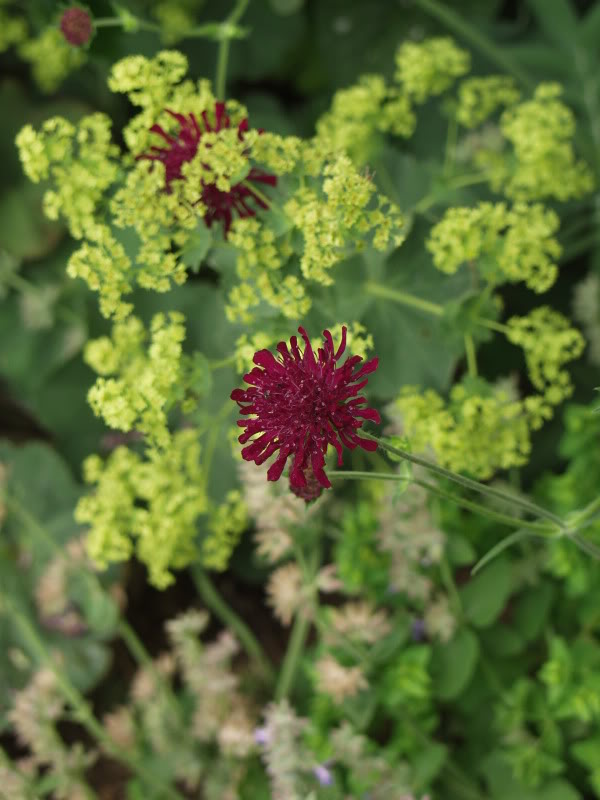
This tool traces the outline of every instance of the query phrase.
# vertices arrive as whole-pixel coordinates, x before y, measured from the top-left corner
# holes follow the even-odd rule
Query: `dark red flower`
[[[232,126],[223,102],[215,102],[215,122],[212,126],[206,111],[201,113],[202,127],[194,114],[185,115],[165,109],[180,125],[177,137],[167,134],[160,125],[155,124],[149,129],[163,138],[167,147],[152,146],[149,153],[143,154],[137,158],[160,161],[165,165],[166,192],[171,192],[171,181],[183,179],[182,165],[193,159],[197,151],[199,142],[204,132],[216,132]],[[241,217],[255,216],[256,212],[248,203],[249,199],[264,210],[269,207],[260,196],[254,192],[249,183],[261,183],[273,186],[277,185],[277,177],[253,167],[243,181],[232,186],[228,192],[222,191],[213,183],[202,183],[199,189],[199,200],[206,206],[205,223],[210,227],[215,220],[223,222],[225,236],[231,225],[234,211]],[[237,125],[238,137],[243,142],[244,132],[248,130],[248,121],[246,117]]]
[[[60,28],[66,40],[71,44],[78,47],[86,44],[90,41],[93,30],[92,18],[88,12],[82,8],[77,7],[73,7],[66,10],[62,15],[60,23]]]
[[[325,329],[323,348],[319,348],[316,358],[305,328],[298,327],[305,345],[303,353],[299,348],[296,335],[290,338],[291,354],[285,341],[277,345],[278,359],[268,350],[257,351],[253,360],[256,365],[243,379],[251,387],[247,389],[234,389],[230,398],[238,403],[242,416],[255,415],[253,419],[240,419],[237,424],[246,429],[238,440],[244,445],[256,434],[261,434],[242,450],[242,458],[260,465],[279,450],[279,455],[268,470],[267,479],[273,481],[278,480],[289,457],[294,456],[290,472],[291,487],[307,487],[306,473],[311,471],[321,486],[327,488],[332,486],[323,469],[328,443],[337,449],[338,465],[342,465],[342,444],[351,449],[357,446],[372,452],[377,448],[376,442],[358,437],[357,431],[366,419],[379,423],[381,418],[376,410],[362,407],[367,399],[357,394],[368,382],[366,376],[376,370],[379,358],[374,358],[355,371],[357,364],[363,360],[360,356],[349,356],[342,365],[338,364],[346,345],[346,328],[342,327],[342,340],[336,352],[331,333]]]

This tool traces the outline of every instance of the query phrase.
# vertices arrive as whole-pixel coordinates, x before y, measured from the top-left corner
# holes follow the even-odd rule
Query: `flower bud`
[[[66,10],[61,17],[60,28],[67,42],[76,47],[80,47],[87,44],[91,39],[93,31],[93,23],[90,14],[82,8],[78,7],[73,7]]]

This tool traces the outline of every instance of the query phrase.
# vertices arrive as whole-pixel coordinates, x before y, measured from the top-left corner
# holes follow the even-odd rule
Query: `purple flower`
[[[325,764],[321,764],[323,765],[318,765],[313,768],[313,773],[317,780],[321,786],[329,786],[333,784],[334,778],[332,773]]]
[[[270,730],[265,726],[255,728],[254,733],[254,740],[258,746],[265,746],[269,743],[270,739]]]
[[[412,637],[415,642],[419,642],[423,640],[427,636],[426,626],[424,620],[419,618],[415,618],[412,623],[411,629],[411,633]]]
[[[170,192],[172,180],[183,180],[182,169],[183,164],[192,160],[196,154],[201,137],[206,132],[216,132],[231,127],[230,117],[226,113],[225,102],[215,102],[215,120],[212,125],[205,110],[201,115],[201,125],[193,113],[186,115],[165,109],[179,124],[179,133],[175,136],[168,134],[159,124],[155,124],[149,129],[160,136],[167,145],[163,147],[152,146],[149,153],[142,154],[137,158],[163,162],[165,169],[166,192]],[[198,188],[198,199],[207,209],[204,219],[208,228],[216,221],[222,222],[226,236],[232,223],[234,211],[240,217],[255,217],[256,211],[249,205],[249,201],[264,209],[269,207],[260,196],[254,192],[249,184],[258,183],[276,186],[278,177],[252,167],[243,181],[230,187],[230,191],[222,191],[213,183],[203,183]],[[243,141],[244,132],[248,130],[248,121],[245,117],[237,126],[238,138]]]
[[[358,356],[348,357],[342,365],[338,364],[346,345],[346,327],[342,328],[340,347],[335,351],[331,333],[325,329],[323,346],[315,355],[304,327],[298,327],[305,346],[302,353],[295,335],[290,338],[291,354],[285,342],[277,344],[278,359],[268,350],[257,351],[253,360],[256,365],[243,379],[251,387],[247,389],[234,389],[230,398],[238,403],[242,417],[254,417],[238,420],[237,425],[246,429],[238,440],[244,445],[257,435],[242,451],[243,458],[259,465],[279,451],[278,456],[267,472],[268,481],[278,481],[289,457],[294,456],[290,472],[290,485],[295,488],[307,487],[313,476],[324,489],[332,485],[324,472],[325,456],[329,444],[333,445],[338,454],[338,465],[342,466],[342,445],[354,450],[358,445],[369,452],[377,449],[377,443],[357,436],[365,418],[379,424],[381,418],[376,410],[362,407],[367,399],[357,394],[368,382],[367,375],[377,370],[378,357],[369,361],[355,371],[362,358]]]

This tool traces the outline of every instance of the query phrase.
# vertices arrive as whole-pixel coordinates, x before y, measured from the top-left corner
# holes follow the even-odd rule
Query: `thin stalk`
[[[177,714],[181,716],[181,709],[168,684],[160,673],[155,669],[153,660],[134,630],[125,619],[121,618],[118,625],[118,632],[133,657],[139,665],[144,666],[151,670],[154,678],[163,688],[170,701],[177,709]],[[64,556],[64,551],[43,525],[13,497],[4,498],[6,506],[14,516],[18,518],[32,533],[45,542],[54,553],[59,556]],[[89,573],[90,578],[100,590],[104,591],[99,580],[93,573]]]
[[[443,305],[429,301],[406,292],[388,287],[384,285],[371,281],[366,281],[363,286],[364,290],[371,295],[392,301],[413,308],[417,309],[438,317],[443,315],[444,311]],[[472,321],[481,326],[502,333],[506,335],[510,333],[510,328],[493,320],[481,317],[471,317]]]
[[[415,0],[415,4],[428,14],[432,16],[472,45],[490,60],[512,75],[527,89],[532,89],[535,84],[528,74],[516,65],[512,57],[507,54],[474,26],[457,13],[436,0]]]
[[[128,24],[136,24],[132,32],[136,32],[139,30],[145,30],[157,33],[161,33],[161,29],[159,25],[142,19],[134,18],[129,20],[124,17],[106,17],[93,19],[93,26],[97,28],[122,27],[126,29]]]
[[[59,668],[45,644],[29,620],[6,595],[1,598],[11,613],[11,619],[18,627],[38,661],[48,667],[54,673],[57,685],[66,700],[71,706],[77,719],[87,731],[104,749],[118,760],[126,764],[138,775],[151,786],[162,785],[165,797],[171,800],[183,800],[182,796],[176,789],[165,783],[162,776],[147,768],[143,763],[125,751],[107,732],[96,718],[82,694],[75,688],[65,676],[64,670]]]
[[[300,612],[296,614],[293,625],[281,672],[278,680],[275,692],[275,700],[278,702],[288,696],[292,688],[296,674],[298,662],[311,624],[311,620],[308,614]]]
[[[407,306],[421,310],[436,316],[441,316],[444,312],[443,306],[439,304],[431,302],[402,291],[390,288],[374,282],[369,281],[364,284],[365,290],[372,295],[397,302]]]
[[[363,472],[353,471],[349,472],[335,471],[328,471],[328,475],[333,478],[356,480],[369,479],[394,481],[405,481],[419,486],[434,495],[452,502],[461,507],[500,523],[512,527],[525,528],[543,536],[550,533],[547,523],[528,521],[492,510],[480,504],[449,492],[435,485],[419,479],[414,478],[408,479],[393,473]]]
[[[215,88],[217,99],[225,101],[226,95],[226,78],[228,61],[231,37],[225,33],[219,44],[217,60],[217,66],[215,82]],[[233,26],[237,24],[243,15],[250,0],[238,0],[237,4],[230,15],[223,23],[223,28],[226,29],[226,26]]]
[[[532,531],[540,535],[548,535],[551,531],[546,523],[528,521],[488,509],[487,507],[446,491],[435,485],[415,478],[412,483],[443,499],[450,501],[463,508],[477,514],[485,516],[489,519],[508,526],[522,528]]]
[[[260,668],[264,675],[270,682],[274,682],[275,676],[273,668],[257,639],[246,624],[223,599],[205,571],[197,565],[192,568],[192,575],[197,588],[206,606],[229,628],[233,631],[248,654]]]
[[[311,618],[305,609],[300,609],[296,614],[284,659],[275,690],[275,700],[279,701],[287,697],[292,690],[302,652],[311,624]],[[319,549],[316,545],[310,555],[309,562],[304,571],[305,580],[312,581],[317,573],[320,557]]]
[[[457,189],[488,182],[488,177],[480,173],[470,175],[465,175],[459,176],[442,186],[436,191],[430,193],[421,198],[413,208],[413,212],[422,214],[432,206],[442,201],[445,197],[453,192]]]
[[[503,333],[504,335],[508,335],[510,332],[510,328],[507,326],[494,320],[490,320],[490,319],[479,317],[472,318],[474,322],[481,326],[497,332]]]
[[[567,528],[564,521],[559,517],[547,510],[525,499],[502,491],[450,471],[426,459],[392,446],[366,431],[361,431],[361,435],[375,442],[383,449],[410,462],[426,468],[430,471],[476,492],[519,506],[535,516],[547,519],[563,529]]]
[[[477,378],[478,372],[475,347],[473,337],[469,334],[464,334],[464,340],[466,357],[469,376]]]

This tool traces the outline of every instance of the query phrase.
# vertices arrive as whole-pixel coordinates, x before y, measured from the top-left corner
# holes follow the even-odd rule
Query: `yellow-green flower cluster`
[[[85,360],[100,376],[88,394],[88,400],[95,414],[102,417],[110,428],[124,431],[139,430],[154,448],[165,448],[171,443],[167,415],[170,408],[179,397],[186,377],[182,358],[182,345],[185,335],[184,316],[172,311],[169,317],[159,313],[153,318],[150,329],[150,344],[146,351],[147,334],[141,321],[133,316],[114,325],[111,338],[103,337],[89,342],[84,353]]]
[[[264,332],[258,332],[250,336],[245,333],[236,340],[235,349],[235,366],[238,373],[243,374],[249,371],[253,365],[253,357],[257,351],[270,348],[272,344],[282,338],[273,336]]]
[[[457,472],[467,472],[480,478],[490,478],[495,471],[525,464],[531,451],[531,431],[537,429],[552,415],[541,397],[533,396],[520,400],[512,398],[504,389],[486,385],[484,381],[458,383],[451,389],[448,404],[432,389],[423,392],[407,387],[394,404],[394,410],[400,412],[404,433],[409,439],[414,450],[431,449],[441,465]]]
[[[257,218],[243,218],[234,221],[229,236],[229,242],[237,248],[236,271],[241,281],[230,291],[226,308],[227,318],[231,321],[253,322],[255,318],[255,311],[264,301],[289,319],[299,319],[310,309],[310,299],[298,277],[292,274],[282,275],[283,268],[293,253],[288,236],[276,237],[273,230]]]
[[[573,197],[578,197],[592,190],[594,182],[590,168],[575,156],[572,142],[575,131],[574,113],[559,99],[563,89],[556,83],[545,83],[538,86],[532,99],[521,102],[507,109],[501,116],[501,131],[512,146],[512,153],[499,159],[497,154],[483,152],[477,156],[482,165],[490,167],[490,178],[493,189],[503,191],[508,197],[523,200],[550,198],[563,201]]]
[[[430,97],[441,94],[452,86],[456,79],[468,72],[470,67],[470,55],[458,47],[450,37],[434,37],[421,42],[405,42],[398,49],[395,56],[396,68],[395,79],[415,102],[422,103]]]
[[[358,248],[362,246],[366,237],[372,234],[374,247],[384,251],[391,242],[397,246],[403,241],[402,225],[404,221],[399,209],[380,195],[376,208],[368,210],[375,193],[375,187],[368,177],[359,174],[348,155],[341,154],[324,166],[322,192],[305,186],[301,187],[286,204],[284,210],[304,236],[304,245],[300,260],[300,267],[305,280],[314,281],[323,285],[330,285],[334,282],[328,271],[348,253],[348,245]]]
[[[480,272],[490,284],[497,285],[505,281],[516,282],[522,281],[530,288],[539,293],[547,291],[553,284],[558,274],[556,262],[562,250],[554,236],[559,226],[559,218],[554,212],[539,204],[516,203],[510,208],[504,203],[481,202],[476,208],[462,207],[451,207],[445,213],[441,221],[434,226],[426,245],[432,254],[435,266],[443,272],[454,273],[464,263],[475,262]]]
[[[62,117],[54,117],[44,122],[39,133],[30,125],[26,125],[15,138],[25,174],[35,183],[50,178],[53,185],[44,195],[44,211],[49,218],[56,219],[61,215],[66,219],[71,233],[75,238],[83,238],[88,228],[96,226],[95,212],[104,193],[115,180],[118,173],[118,149],[111,141],[111,121],[105,114],[96,113],[83,117],[76,125]]]
[[[499,108],[513,106],[520,98],[520,92],[516,87],[513,79],[507,76],[493,75],[482,77],[470,77],[461,82],[458,89],[458,103],[455,114],[458,122],[468,128],[473,128],[481,124],[493,114]]]
[[[123,229],[132,228],[136,233],[140,243],[136,256],[135,280],[143,287],[161,292],[168,291],[173,281],[178,284],[185,282],[186,276],[185,266],[172,251],[172,245],[183,247],[197,223],[196,210],[181,202],[178,194],[165,192],[164,168],[154,168],[146,161],[139,161],[129,172],[122,187],[116,193],[109,206],[116,226]]]
[[[414,131],[416,120],[409,97],[399,89],[387,86],[382,75],[362,75],[357,84],[337,92],[334,96],[331,108],[318,120],[316,142],[320,148],[333,153],[342,151],[348,153],[356,163],[362,164],[369,160],[377,145],[377,132],[388,132],[408,138]]]
[[[123,131],[123,135],[129,150],[135,154],[143,153],[155,140],[155,136],[149,128],[163,116],[166,107],[178,112],[199,113],[214,106],[214,99],[208,81],[201,81],[196,85],[191,80],[181,82],[187,71],[188,65],[186,55],[177,51],[165,50],[158,52],[152,60],[140,55],[126,57],[114,64],[107,84],[112,91],[126,94],[133,105],[140,107],[141,111],[130,121]]]
[[[395,402],[395,410],[400,412],[404,431],[416,451],[431,448],[441,465],[458,472],[464,471],[483,479],[491,477],[495,470],[526,464],[531,448],[530,434],[550,416],[550,411],[541,397],[531,396],[522,401],[511,398],[505,390],[487,385],[479,379],[476,383],[467,381],[455,385],[451,390],[448,404],[433,389],[421,393],[408,387]]]
[[[514,317],[508,320],[508,330],[507,337],[512,343],[521,347],[524,352],[529,376],[533,385],[543,394],[545,400],[552,405],[557,405],[571,394],[572,386],[569,374],[564,368],[565,363],[581,356],[586,344],[580,332],[571,326],[567,318],[548,306],[540,306],[524,317]]]
[[[50,93],[56,90],[67,76],[86,61],[86,54],[84,48],[76,48],[68,44],[58,28],[48,27],[37,37],[23,42],[19,47],[19,54],[23,59],[31,64],[32,72],[34,79],[43,92]]]
[[[238,490],[231,490],[227,495],[225,501],[212,512],[208,524],[209,533],[203,541],[201,554],[202,562],[206,567],[221,571],[226,569],[231,555],[248,523],[248,514],[242,493]]]
[[[123,301],[122,297],[132,291],[134,277],[131,267],[131,262],[122,244],[116,240],[108,226],[104,225],[92,225],[85,231],[89,241],[83,243],[71,256],[67,264],[67,274],[73,278],[79,277],[86,281],[90,289],[99,293],[100,312],[107,317],[113,316],[118,320],[125,319],[132,309],[132,304]]]
[[[347,352],[360,356],[365,360],[367,352],[372,350],[374,346],[372,335],[368,333],[366,327],[358,322],[351,322],[349,323],[339,323],[329,328],[334,342],[339,342],[341,339],[343,324],[347,329],[346,342]]]
[[[90,456],[84,463],[85,482],[95,485],[94,492],[80,499],[75,512],[77,521],[90,527],[87,542],[89,554],[100,567],[106,567],[110,562],[127,560],[133,553],[148,567],[150,583],[163,589],[173,581],[171,570],[185,567],[196,558],[196,524],[198,516],[206,511],[207,504],[203,488],[203,477],[199,459],[200,449],[195,430],[186,429],[174,434],[165,450],[150,450],[147,460],[124,447],[117,448],[104,463],[98,455]]]

